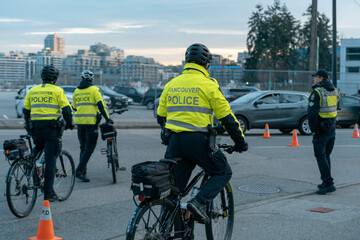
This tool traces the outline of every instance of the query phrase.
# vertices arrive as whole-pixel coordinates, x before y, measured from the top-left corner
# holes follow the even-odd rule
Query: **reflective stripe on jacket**
[[[162,117],[166,117],[166,125],[165,127],[175,132],[189,131],[194,132],[208,132],[207,125],[213,125],[213,111],[218,119],[221,119],[230,114],[233,115],[227,100],[225,98],[219,89],[218,82],[214,79],[209,77],[209,75],[205,68],[195,63],[187,63],[184,68],[183,73],[179,76],[173,79],[165,85],[164,90],[160,98],[157,114]],[[235,122],[237,120],[234,115]]]
[[[314,90],[318,92],[320,97],[320,107],[319,116],[322,118],[335,118],[337,115],[337,106],[339,99],[339,93],[337,89],[333,91],[329,91],[322,87],[318,87],[314,89]]]
[[[102,103],[104,107],[105,105],[105,109],[107,116],[108,114],[106,110],[106,105],[103,100],[102,96],[98,87],[94,86],[92,86],[85,88],[81,89],[77,88],[74,92],[73,97],[73,106],[76,111],[74,117],[74,123],[78,125],[96,125],[97,115],[99,111],[97,104],[100,100]]]
[[[65,95],[63,89],[59,87],[52,84],[44,83],[30,89],[28,93],[25,98],[24,104],[24,108],[30,111],[30,116],[31,120],[56,120],[60,115],[60,109],[67,106],[71,107],[68,100]]]

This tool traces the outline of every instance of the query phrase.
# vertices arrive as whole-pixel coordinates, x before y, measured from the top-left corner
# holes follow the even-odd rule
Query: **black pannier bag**
[[[105,124],[101,124],[100,127],[102,140],[106,140],[108,138],[112,138],[116,137],[117,132],[114,126],[109,124],[103,123]]]
[[[3,147],[5,155],[9,160],[14,160],[18,158],[22,158],[28,155],[29,154],[29,150],[24,139],[13,139],[11,140],[5,140],[3,144]]]
[[[169,166],[168,164],[154,161],[149,161],[141,163],[132,166],[132,181],[131,188],[134,195],[144,196],[145,198],[160,199],[165,197],[170,194],[171,186],[171,176]]]

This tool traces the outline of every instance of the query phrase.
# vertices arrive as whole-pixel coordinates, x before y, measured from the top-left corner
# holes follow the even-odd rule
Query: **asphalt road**
[[[336,144],[332,157],[333,174],[338,191],[328,196],[319,196],[312,194],[320,182],[319,173],[314,156],[310,136],[298,136],[300,147],[289,147],[292,135],[284,135],[277,131],[271,131],[271,139],[262,139],[262,130],[253,130],[248,133],[246,139],[251,147],[247,153],[227,155],[233,170],[232,184],[236,207],[235,224],[233,239],[272,239],[276,240],[299,239],[359,239],[360,210],[359,195],[359,160],[358,153],[360,139],[352,138],[352,129],[338,129]],[[112,239],[123,239],[128,221],[135,207],[130,189],[131,166],[142,161],[153,161],[162,158],[166,148],[159,143],[160,129],[118,129],[118,146],[120,154],[120,164],[126,167],[127,171],[118,173],[118,184],[112,184],[111,170],[107,166],[105,157],[100,154],[100,150],[106,144],[99,139],[97,147],[89,163],[88,170],[89,183],[76,181],[74,190],[69,199],[63,202],[50,203],[55,235],[64,239],[95,239],[99,240]],[[39,197],[31,214],[27,218],[19,219],[12,215],[8,208],[5,196],[5,178],[9,165],[0,154],[0,225],[0,239],[14,240],[25,239],[36,235],[41,212],[43,196]],[[75,131],[67,131],[64,136],[62,147],[71,153],[76,163],[78,163],[79,147]],[[25,132],[21,130],[0,130],[0,144],[6,139],[15,137]],[[332,207],[338,210],[327,214],[310,213],[308,209],[316,207]],[[244,189],[258,185],[264,186],[268,189],[278,189],[274,193],[258,192],[253,193]],[[203,225],[197,225],[196,239],[205,239]],[[222,143],[231,143],[229,136],[222,136]]]

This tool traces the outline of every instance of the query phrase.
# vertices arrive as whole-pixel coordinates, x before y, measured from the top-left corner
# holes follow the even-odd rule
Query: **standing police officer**
[[[202,222],[209,223],[209,218],[206,213],[206,203],[214,199],[219,192],[224,188],[229,181],[232,175],[231,169],[224,154],[218,148],[213,145],[209,149],[209,131],[211,131],[213,124],[213,112],[227,130],[235,144],[235,150],[240,152],[248,150],[248,146],[245,141],[243,133],[238,122],[233,114],[227,101],[220,90],[217,81],[210,77],[206,69],[210,66],[210,62],[212,56],[208,48],[202,44],[196,43],[188,47],[185,54],[186,63],[182,75],[178,76],[167,83],[161,96],[157,113],[158,123],[164,128],[166,133],[171,133],[168,142],[168,146],[165,154],[165,158],[183,158],[176,166],[178,188],[183,191],[188,181],[195,166],[198,165],[204,169],[210,174],[210,178],[195,197],[187,205],[190,211]],[[163,143],[167,144],[167,139],[163,139]]]
[[[78,130],[78,137],[80,144],[80,159],[79,164],[76,170],[76,177],[85,182],[89,182],[89,179],[86,177],[85,172],[88,162],[96,146],[98,137],[98,125],[101,119],[100,112],[108,123],[114,123],[110,118],[101,94],[99,88],[93,85],[94,74],[88,70],[84,70],[81,75],[82,80],[73,95],[73,107],[75,111],[74,120]]]
[[[60,116],[60,109],[62,109],[62,114],[66,122],[66,128],[73,129],[74,126],[72,122],[72,110],[68,100],[65,95],[63,89],[54,85],[56,82],[60,72],[52,65],[47,65],[42,70],[41,76],[43,83],[32,88],[28,93],[25,98],[23,113],[24,113],[25,125],[26,130],[32,134],[33,140],[37,151],[44,149],[46,166],[45,170],[44,195],[44,199],[52,202],[58,199],[53,190],[53,186],[56,166],[56,159],[61,149],[61,122],[58,120]]]
[[[331,168],[330,155],[333,149],[335,141],[335,129],[337,113],[337,107],[340,97],[339,92],[328,79],[328,74],[326,70],[321,69],[312,75],[313,77],[313,90],[309,96],[308,105],[308,118],[311,131],[313,135],[313,142],[314,152],[321,175],[322,184],[318,185],[317,194],[324,194],[336,191],[331,173]]]

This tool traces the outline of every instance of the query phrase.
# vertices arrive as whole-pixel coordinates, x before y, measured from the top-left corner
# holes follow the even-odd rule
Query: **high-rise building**
[[[61,54],[65,54],[65,42],[64,38],[60,35],[56,33],[54,34],[50,34],[45,38],[44,43],[44,49],[56,52],[60,52]]]

